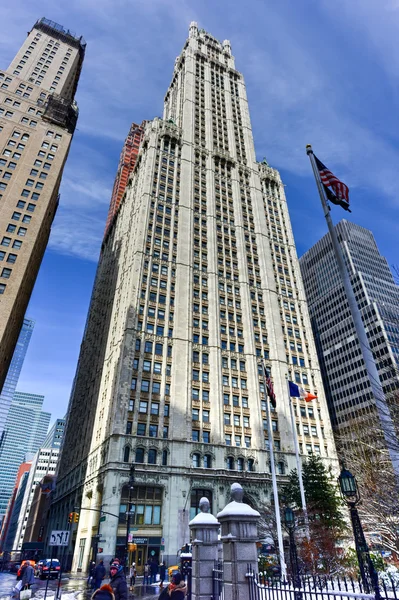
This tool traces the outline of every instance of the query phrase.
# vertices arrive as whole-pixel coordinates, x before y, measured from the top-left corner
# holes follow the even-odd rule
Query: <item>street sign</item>
[[[53,530],[51,533],[49,543],[50,546],[68,546],[70,532],[67,530],[62,531],[60,530]]]
[[[102,522],[106,521],[106,515],[104,515],[100,517],[100,522]]]

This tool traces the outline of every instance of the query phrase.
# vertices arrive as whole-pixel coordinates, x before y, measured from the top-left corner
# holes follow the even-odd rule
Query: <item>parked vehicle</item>
[[[22,562],[17,572],[17,580],[20,580],[22,577],[22,570],[24,566],[28,561],[35,570],[35,561],[29,559],[29,561],[26,560],[22,561]]]
[[[61,566],[58,559],[45,559],[39,562],[42,562],[38,567],[38,577],[41,579],[46,579],[47,577],[56,579],[59,575],[61,570]]]

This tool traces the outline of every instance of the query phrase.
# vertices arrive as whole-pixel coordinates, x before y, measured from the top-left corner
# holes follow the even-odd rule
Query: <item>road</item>
[[[76,600],[90,600],[92,591],[87,588],[86,579],[78,575],[72,575],[66,574],[61,581],[61,596],[65,596],[71,594],[71,600],[74,593]],[[131,600],[138,598],[142,600],[153,600],[159,596],[160,592],[160,588],[156,585],[148,586],[143,586],[139,578],[138,583],[130,593]],[[16,583],[16,575],[0,572],[0,600],[9,600],[12,589]],[[47,582],[36,578],[32,588],[33,593],[31,598],[43,599],[46,585]],[[48,595],[54,597],[54,593],[58,585],[58,581],[50,579],[48,587]],[[109,580],[104,580],[105,584]]]

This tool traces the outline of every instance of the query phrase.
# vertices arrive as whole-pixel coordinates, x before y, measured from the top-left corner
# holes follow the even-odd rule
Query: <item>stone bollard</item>
[[[201,498],[199,505],[201,511],[195,518],[190,521],[189,525],[191,533],[192,547],[192,600],[209,600],[212,596],[213,569],[218,557],[218,534],[220,525],[216,518],[209,512],[210,504],[208,498]]]
[[[260,514],[242,501],[244,493],[240,484],[234,483],[231,487],[232,500],[217,516],[221,526],[221,538],[223,545],[224,575],[224,586],[225,600],[249,600],[249,584],[246,577],[248,563],[252,566],[253,571],[257,572],[258,568],[257,549],[256,544],[258,540],[257,529],[257,524]]]

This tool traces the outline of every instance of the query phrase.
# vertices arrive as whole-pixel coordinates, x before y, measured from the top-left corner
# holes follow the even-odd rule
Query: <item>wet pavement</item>
[[[66,574],[62,576],[60,589],[62,597],[68,596],[68,600],[73,600],[74,597],[77,600],[90,600],[93,591],[87,585],[87,579],[79,575],[74,575]],[[158,585],[142,585],[139,577],[137,584],[128,594],[132,600],[138,598],[142,600],[153,600],[159,596],[161,590]],[[12,588],[17,584],[16,575],[4,572],[0,572],[0,600],[9,599],[12,593]],[[32,598],[36,598],[43,599],[47,582],[39,579],[35,577],[35,582],[32,586]],[[58,587],[58,580],[50,580],[48,583],[48,596],[53,598]],[[104,583],[108,582],[107,578]]]

